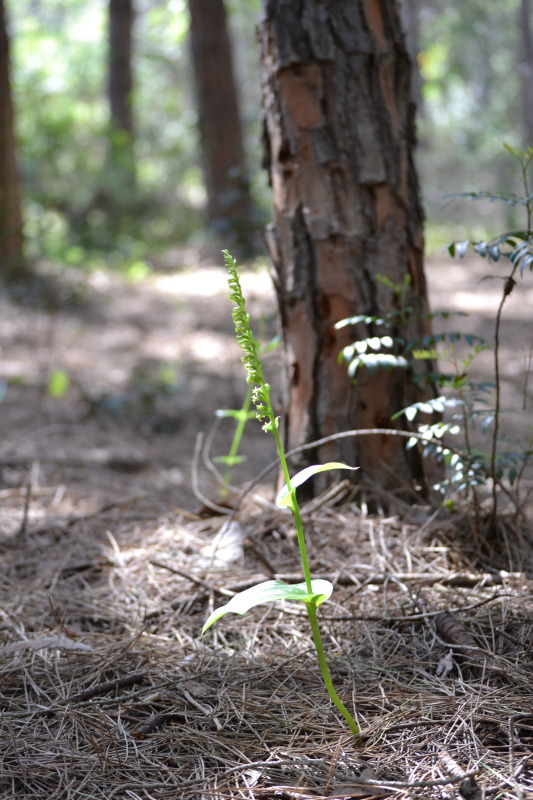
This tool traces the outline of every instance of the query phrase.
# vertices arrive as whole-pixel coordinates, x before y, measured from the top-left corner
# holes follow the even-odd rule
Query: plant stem
[[[505,282],[502,296],[496,316],[494,340],[495,404],[495,421],[492,441],[490,467],[490,473],[492,480],[492,505],[489,526],[489,532],[493,531],[495,526],[498,507],[498,499],[497,490],[499,482],[496,475],[496,468],[500,411],[501,407],[501,390],[499,357],[500,341],[500,329],[503,307],[507,298],[511,293],[515,285],[514,276],[519,265],[515,263]],[[528,171],[531,156],[522,158],[518,157],[521,169],[523,186],[526,198],[529,198]],[[531,236],[531,219],[532,211],[531,200],[526,201],[527,237]]]
[[[505,282],[502,297],[497,312],[496,317],[494,339],[494,365],[495,387],[495,400],[494,425],[491,450],[490,473],[492,480],[492,506],[489,527],[489,531],[493,531],[496,519],[498,507],[498,498],[497,491],[499,482],[496,474],[497,470],[497,456],[499,425],[501,406],[501,387],[499,353],[500,347],[500,330],[503,307],[515,284],[514,275],[518,266],[515,265]]]
[[[312,591],[312,582],[310,569],[305,542],[305,538],[299,506],[294,495],[291,500],[291,509],[294,518],[301,560],[306,585],[306,589],[310,594]],[[279,458],[283,473],[284,478],[288,491],[291,492],[291,485],[288,467],[277,423],[272,413],[271,419],[273,423],[272,430],[275,440]]]
[[[469,408],[468,398],[464,390],[464,385],[460,382],[457,387],[457,392],[462,404],[461,407],[461,413],[463,425],[463,435],[466,452],[471,465],[473,461],[473,455],[470,437],[469,417],[471,414],[471,405]],[[471,493],[474,505],[476,525],[476,529],[479,529],[480,511],[480,503],[478,494],[474,485],[471,489]],[[454,350],[452,363],[455,370],[456,377],[459,378],[461,371],[458,365]]]
[[[324,684],[332,702],[345,720],[353,733],[360,743],[360,731],[357,724],[338,696],[333,685],[326,659],[320,629],[318,623],[315,602],[305,603],[310,623],[315,647]],[[305,580],[307,592],[312,593],[312,582],[306,546],[302,520],[298,503],[294,494],[291,500],[291,509],[295,522],[300,554]],[[272,427],[280,462],[287,487],[290,493],[291,485],[289,471],[277,423],[272,413],[271,419],[273,423]]]
[[[322,640],[317,618],[315,603],[306,603],[307,610],[312,631],[315,648],[317,655],[324,684],[333,703],[345,720],[353,733],[357,738],[360,744],[360,730],[357,724],[338,696],[333,685],[331,677],[325,656]]]

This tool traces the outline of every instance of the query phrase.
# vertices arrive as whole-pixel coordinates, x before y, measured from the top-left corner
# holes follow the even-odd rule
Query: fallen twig
[[[66,698],[66,702],[70,702],[85,701],[97,696],[103,695],[116,688],[121,688],[142,683],[147,673],[143,671],[108,681],[100,683],[83,691]]]

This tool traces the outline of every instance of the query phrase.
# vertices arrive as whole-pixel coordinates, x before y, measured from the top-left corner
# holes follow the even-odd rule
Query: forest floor
[[[0,298],[0,685],[1,797],[60,800],[84,798],[231,798],[301,800],[316,798],[533,798],[533,568],[531,520],[524,498],[525,522],[519,525],[504,511],[497,540],[482,542],[467,508],[444,512],[422,507],[374,517],[357,501],[338,506],[325,499],[304,510],[313,574],[333,581],[336,590],[320,615],[334,685],[361,725],[361,741],[356,741],[339,720],[322,686],[305,617],[297,606],[259,607],[243,617],[228,616],[200,639],[207,613],[237,591],[274,576],[301,581],[291,519],[271,505],[272,480],[256,486],[233,522],[206,509],[203,499],[220,501],[209,462],[198,450],[198,432],[208,436],[211,456],[228,452],[232,426],[225,420],[213,431],[215,409],[240,407],[244,385],[221,268],[189,262],[182,253],[180,269],[162,271],[135,284],[115,275],[93,274],[86,285],[76,275],[45,279],[35,299]],[[526,447],[533,420],[531,385],[533,289],[528,275],[510,296],[501,331],[503,406],[514,410],[504,416],[504,434]],[[469,313],[437,323],[492,339],[502,281],[483,281],[486,263],[437,261],[427,266],[433,308]],[[274,298],[267,274],[249,271],[242,276],[253,319],[263,316],[266,336],[275,332]],[[242,447],[249,460],[234,475],[240,485],[273,459],[273,448],[257,424],[249,425]],[[491,379],[491,354],[479,354],[471,367],[474,379]],[[266,370],[277,371],[275,351]]]

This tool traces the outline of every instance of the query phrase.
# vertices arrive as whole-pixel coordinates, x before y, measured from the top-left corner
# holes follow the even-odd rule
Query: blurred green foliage
[[[110,222],[104,198],[114,191],[116,177],[106,164],[110,134],[106,94],[107,0],[6,0],[12,36],[13,76],[21,168],[24,184],[26,231],[30,257],[42,256],[75,265],[106,261],[130,266],[167,247],[201,243],[205,194],[201,173],[187,41],[188,19],[186,0],[136,0],[134,117],[137,190],[134,197],[123,191],[124,205]],[[509,193],[516,189],[515,177],[510,175],[500,143],[521,144],[522,132],[518,11],[520,0],[467,0],[460,4],[442,4],[436,0],[420,0],[418,62],[423,77],[423,105],[418,121],[419,141],[418,163],[428,222],[427,233],[428,251],[439,250],[451,236],[482,240],[493,227],[513,228],[515,209],[487,203],[465,209],[461,202],[442,199],[445,195],[483,186],[494,192]],[[263,223],[270,213],[267,180],[260,166],[259,126],[260,85],[255,30],[260,14],[260,0],[227,0],[252,187]]]
[[[492,229],[516,227],[519,221],[515,208],[488,203],[465,206],[464,202],[444,200],[444,195],[476,189],[481,185],[496,193],[505,194],[520,190],[520,179],[510,171],[508,159],[502,147],[504,141],[519,147],[523,140],[523,114],[521,92],[521,48],[519,22],[520,0],[471,0],[458,4],[443,4],[435,0],[422,0],[420,4],[418,65],[422,76],[423,113],[418,116],[419,146],[418,161],[428,222],[428,249],[441,249],[448,237],[463,237],[475,240],[487,238]]]
[[[134,99],[136,185],[135,197],[116,186],[117,176],[107,166],[110,132],[106,89],[107,49],[107,2],[103,0],[7,0],[12,40],[13,80],[20,168],[24,190],[25,231],[30,258],[45,257],[78,266],[108,263],[129,267],[161,249],[201,242],[205,196],[198,152],[196,122],[187,45],[188,16],[185,0],[138,0],[134,39]],[[247,79],[240,82],[243,92],[250,166],[253,175],[260,175],[258,137],[259,79],[253,32],[258,13],[258,3],[229,2],[237,68]],[[253,182],[266,219],[266,178]],[[110,215],[107,198],[123,197],[124,203]]]

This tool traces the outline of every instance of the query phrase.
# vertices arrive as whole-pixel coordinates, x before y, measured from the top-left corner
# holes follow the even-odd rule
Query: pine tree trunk
[[[9,41],[6,16],[4,6],[4,0],[0,0],[0,276],[6,283],[23,279],[29,273],[23,255],[23,244],[20,190],[16,159],[14,129],[14,117],[11,93],[9,53]]]
[[[110,132],[109,173],[108,177],[109,191],[119,205],[124,205],[125,200],[131,200],[130,194],[135,184],[135,166],[133,150],[134,134],[133,107],[133,93],[134,89],[132,61],[133,55],[133,33],[135,14],[132,0],[109,0],[108,45],[108,96],[111,128]]]
[[[243,136],[225,6],[223,0],[189,0],[190,27],[189,38],[196,93],[203,167],[207,196],[207,211],[208,223],[213,233],[225,241],[227,247],[240,243],[246,248],[249,244],[250,233],[251,206],[243,143]]]
[[[273,223],[268,237],[283,328],[288,370],[286,407],[286,445],[291,448],[349,429],[395,427],[390,416],[415,401],[434,395],[434,390],[415,383],[411,371],[362,371],[353,384],[337,358],[341,349],[356,339],[385,333],[365,323],[336,330],[335,323],[354,314],[383,315],[399,304],[392,291],[376,278],[381,274],[398,286],[407,278],[411,280],[404,302],[422,317],[428,309],[423,262],[423,214],[413,156],[415,138],[411,92],[411,67],[403,38],[396,3],[391,0],[266,0],[259,35],[261,49],[265,156],[273,192]],[[336,459],[360,466],[359,479],[412,497],[411,488],[425,492],[424,474],[416,450],[406,451],[405,440],[385,434],[334,441],[302,456],[297,466]],[[430,332],[427,318],[409,322],[399,333],[410,341]],[[415,369],[428,374],[430,365],[421,361]]]

